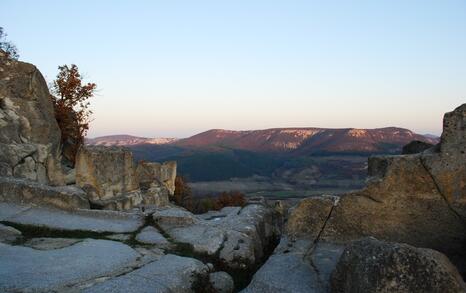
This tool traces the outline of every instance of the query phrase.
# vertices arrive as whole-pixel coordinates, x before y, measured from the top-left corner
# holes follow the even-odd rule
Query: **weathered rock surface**
[[[281,217],[273,208],[260,204],[250,204],[242,208],[236,207],[227,207],[219,211],[196,216],[187,211],[177,208],[167,209],[154,213],[154,219],[174,241],[190,244],[195,252],[212,256],[218,255],[221,262],[230,269],[242,269],[251,268],[260,261],[268,247],[274,243],[281,233]]]
[[[91,200],[106,200],[131,192],[137,191],[139,187],[136,175],[131,151],[122,147],[85,146],[79,149],[76,159],[76,181],[77,185],[86,190]]]
[[[345,250],[332,276],[332,292],[338,293],[367,292],[382,293],[397,292],[401,293],[448,292],[466,292],[466,286],[456,269],[444,255],[431,249],[417,248],[409,245],[379,241],[374,238],[365,238],[350,244]]]
[[[22,234],[20,231],[12,227],[1,224],[0,225],[0,242],[7,243],[12,243],[16,241],[21,238]]]
[[[176,162],[167,162],[162,164],[156,163],[141,162],[136,166],[133,161],[131,150],[121,147],[89,146],[84,146],[78,151],[76,162],[76,184],[85,190],[93,204],[103,209],[120,210],[127,210],[140,205],[147,205],[164,206],[169,203],[169,196],[174,193],[174,183],[176,175]]]
[[[78,208],[85,209],[90,207],[86,194],[80,189],[75,186],[50,186],[28,180],[9,177],[0,177],[0,201],[22,204],[34,204],[42,206],[47,206],[69,210]]]
[[[193,214],[186,210],[178,207],[172,207],[166,209],[158,210],[153,214],[153,218],[157,223],[163,227],[169,228],[175,226],[183,226],[187,225],[194,224],[197,220]]]
[[[175,161],[166,162],[162,163],[152,162],[146,162],[142,161],[138,163],[136,171],[141,188],[149,189],[152,186],[161,186],[165,187],[168,191],[170,195],[174,195],[176,173],[177,165]]]
[[[53,209],[24,207],[16,207],[16,213],[12,213],[12,204],[0,204],[0,220],[4,222],[19,225],[49,229],[61,231],[76,231],[100,233],[129,233],[134,232],[143,225],[143,218],[139,215],[113,211],[89,210],[76,210],[71,212],[67,211]]]
[[[209,279],[212,286],[215,291],[215,292],[222,293],[231,293],[234,291],[235,285],[234,287],[234,282],[232,278],[228,273],[224,272],[220,271],[222,272],[216,272],[209,274]]]
[[[60,163],[60,140],[61,134],[54,116],[53,107],[47,85],[42,75],[36,67],[27,63],[7,59],[2,55],[0,59],[0,175],[25,178],[42,183],[48,183],[54,185],[63,185],[64,181]]]
[[[373,157],[369,159],[369,173],[371,177],[368,186],[360,191],[344,195],[338,201],[323,197],[308,198],[302,201],[293,211],[287,226],[287,230],[289,235],[334,242],[343,243],[370,235],[382,240],[407,243],[415,246],[431,248],[444,253],[452,259],[461,271],[465,271],[466,252],[464,248],[466,244],[466,224],[464,203],[466,196],[464,189],[466,181],[466,158],[462,152],[466,144],[465,138],[464,115],[466,104],[445,115],[445,130],[440,146],[440,153],[428,152],[412,155]]]
[[[118,242],[102,240],[85,240],[74,245],[60,249],[50,250],[36,250],[28,247],[16,246],[12,246],[0,243],[0,291],[5,292],[17,292],[28,291],[38,292],[63,291],[63,287],[68,286],[91,279],[107,275],[122,269],[130,263],[136,261],[139,254],[129,247]]]
[[[311,241],[307,239],[292,240],[287,237],[283,237],[279,245],[275,250],[273,254],[266,262],[256,273],[248,287],[240,292],[247,293],[285,292],[294,293],[302,293],[306,292],[319,293],[329,292],[329,282],[331,273],[335,267],[343,250],[344,246],[330,243],[320,243],[316,245]]]
[[[207,274],[208,270],[203,263],[195,259],[177,256],[168,254],[160,258],[160,260],[153,262],[129,273],[97,284],[82,291],[88,293],[112,292],[113,293],[121,292],[150,293],[156,292],[165,293],[180,292],[178,293],[193,292],[192,286],[197,279],[198,275]]]
[[[146,244],[150,244],[160,246],[165,246],[169,245],[169,243],[165,237],[155,228],[151,226],[146,226],[141,232],[137,234],[135,239],[140,242]]]

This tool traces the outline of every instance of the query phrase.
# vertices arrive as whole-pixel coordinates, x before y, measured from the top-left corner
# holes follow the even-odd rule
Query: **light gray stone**
[[[213,288],[219,293],[231,293],[233,292],[235,287],[234,282],[232,278],[228,273],[221,271],[220,272],[216,272],[209,274],[209,276],[210,282]]]
[[[170,207],[162,210],[158,210],[153,214],[153,218],[157,223],[163,227],[180,226],[190,225],[198,222],[194,215],[190,212],[181,208],[175,207]]]
[[[40,227],[45,227],[51,229],[69,231],[84,231],[100,233],[129,233],[134,232],[143,225],[143,219],[141,215],[113,211],[91,210],[76,210],[71,212],[60,210],[35,207],[7,217],[2,216],[4,209],[0,207],[0,217],[5,221],[17,224]]]
[[[175,229],[167,230],[172,239],[178,242],[186,243],[191,244],[195,252],[202,253],[209,255],[214,255],[218,252],[225,240],[225,235],[223,231],[215,227],[210,226],[206,225],[199,224],[195,225],[173,228]]]
[[[302,293],[306,292],[317,293],[325,293],[329,292],[329,279],[342,253],[344,246],[330,243],[322,243],[314,244],[312,240],[306,239],[290,240],[284,236],[272,255],[261,268],[257,271],[248,287],[241,292],[246,293],[284,292]]]
[[[138,234],[137,234],[135,239],[140,242],[146,244],[165,246],[169,244],[169,243],[165,237],[155,228],[151,226],[147,226]]]
[[[80,208],[89,209],[89,203],[84,192],[75,186],[63,186],[55,187],[28,180],[10,177],[0,177],[0,201],[24,204],[31,204],[54,207],[62,209],[75,209]]]
[[[8,203],[0,202],[0,221],[4,221],[6,219],[25,211],[31,208],[31,206],[27,205],[20,205],[12,203]]]
[[[60,249],[50,250],[36,250],[28,247],[16,246],[12,246],[0,243],[0,291],[5,292],[5,291],[22,292],[27,290],[34,291],[51,291],[55,289],[60,292],[59,288],[91,279],[111,274],[122,269],[130,263],[136,261],[139,254],[129,247],[118,242],[103,240],[85,240],[74,245]]]
[[[128,292],[141,293],[184,293],[193,292],[192,286],[196,279],[198,274],[206,275],[206,268],[203,263],[195,259],[168,254],[160,258],[160,260],[153,262],[129,273],[97,284],[84,290],[85,293],[100,293],[109,292],[116,293],[120,292],[124,293]]]

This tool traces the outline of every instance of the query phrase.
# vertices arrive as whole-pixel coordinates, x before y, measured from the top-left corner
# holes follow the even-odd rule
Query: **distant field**
[[[195,196],[214,195],[223,191],[239,191],[249,196],[263,196],[272,199],[301,198],[323,194],[327,194],[336,195],[361,188],[365,183],[361,180],[326,180],[321,182],[317,185],[304,188],[283,181],[275,180],[271,180],[267,178],[257,176],[248,178],[237,178],[230,180],[202,182],[194,182],[189,184],[192,189]]]
[[[298,198],[303,198],[307,197],[320,195],[324,194],[333,195],[339,195],[356,189],[340,188],[316,188],[318,189],[306,190],[295,190],[287,191],[289,190],[275,191],[261,191],[245,194],[249,197],[256,196],[263,196],[270,199],[275,199]]]

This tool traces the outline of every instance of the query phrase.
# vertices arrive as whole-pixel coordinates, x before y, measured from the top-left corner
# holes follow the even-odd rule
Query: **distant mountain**
[[[221,149],[236,149],[257,152],[284,152],[302,154],[325,153],[394,153],[400,151],[402,146],[413,140],[419,140],[434,144],[438,142],[438,138],[424,136],[413,132],[407,129],[392,127],[387,128],[369,129],[356,129],[352,128],[338,129],[314,128],[281,128],[261,130],[243,131],[236,131],[216,129],[211,130],[195,135],[191,137],[173,142],[172,144],[180,147],[198,149],[208,149],[212,150]]]
[[[367,157],[374,154],[400,154],[403,146],[415,139],[433,144],[438,142],[439,138],[420,135],[407,129],[392,127],[375,129],[356,129],[352,128],[338,129],[314,128],[280,128],[261,130],[238,131],[214,129],[183,139],[151,139],[124,135],[101,137],[88,140],[88,144],[115,145],[123,145],[132,149],[136,160],[159,161],[176,160],[178,164],[178,171],[192,182],[218,181],[221,189],[233,184],[240,190],[249,190],[248,188],[265,185],[276,186],[281,184],[304,190],[314,190],[318,188],[357,188],[363,185],[366,175]],[[216,186],[209,183],[209,187]],[[229,182],[226,186],[224,180]]]
[[[177,140],[174,138],[151,138],[139,137],[128,135],[111,135],[109,136],[105,136],[87,139],[86,140],[86,144],[94,145],[115,146],[127,146],[145,144],[160,145],[165,144],[172,143]]]

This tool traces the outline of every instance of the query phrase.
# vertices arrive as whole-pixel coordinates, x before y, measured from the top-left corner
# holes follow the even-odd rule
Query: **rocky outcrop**
[[[177,207],[168,208],[156,211],[153,215],[153,219],[164,235],[168,236],[174,243],[187,245],[192,255],[196,255],[215,264],[216,268],[220,269],[232,274],[235,279],[235,285],[241,288],[248,283],[244,283],[263,261],[266,256],[271,252],[280,236],[282,219],[280,214],[272,207],[265,203],[251,203],[243,207],[226,207],[219,211],[212,211],[205,214],[195,215]]]
[[[369,159],[369,173],[370,179],[367,187],[360,191],[344,195],[333,200],[323,197],[305,199],[297,206],[290,217],[287,228],[289,235],[333,242],[344,243],[367,236],[373,236],[382,240],[408,243],[415,246],[431,248],[442,252],[449,256],[461,271],[465,270],[466,253],[464,249],[466,242],[466,210],[465,206],[466,194],[465,186],[466,178],[466,158],[464,152],[466,141],[465,113],[466,104],[445,115],[444,124],[444,132],[438,152],[425,152],[421,154],[396,156],[374,157]]]
[[[89,209],[90,205],[85,192],[75,186],[49,186],[32,181],[9,177],[0,177],[0,202],[2,202],[34,204],[42,206],[47,206],[69,210],[78,208],[83,209]]]
[[[76,184],[85,190],[93,204],[103,209],[122,210],[126,210],[141,205],[149,205],[164,206],[168,204],[170,195],[174,194],[174,183],[176,175],[176,162],[156,163],[141,162],[136,166],[133,160],[133,156],[131,151],[123,147],[85,146],[78,151],[76,162]]]
[[[139,189],[138,181],[136,176],[132,153],[127,149],[120,147],[87,146],[80,148],[76,158],[76,181],[77,185],[84,189],[92,200],[105,200],[120,196],[126,193],[134,192]]]
[[[324,293],[329,292],[330,276],[336,265],[343,250],[344,246],[331,243],[325,243],[321,242],[316,245],[309,239],[293,239],[283,235],[280,243],[262,267],[257,271],[249,285],[241,293],[260,293],[277,292],[288,293],[307,292]],[[312,247],[313,251],[312,255],[307,255]]]
[[[139,185],[143,194],[145,204],[154,204],[158,206],[168,205],[169,197],[173,195],[175,190],[175,181],[177,164],[173,161],[161,163],[153,162],[146,162],[142,161],[137,164],[136,172]]]
[[[54,185],[64,185],[63,173],[61,168],[60,143],[61,132],[55,119],[53,107],[45,80],[37,68],[30,64],[5,58],[4,53],[0,52],[0,176],[11,176],[25,178],[42,183]]]
[[[251,283],[243,292],[341,292],[464,292],[464,284],[457,270],[466,274],[466,210],[465,206],[466,160],[465,154],[466,140],[466,104],[445,115],[443,132],[440,144],[422,152],[410,155],[370,157],[368,164],[369,178],[367,188],[340,196],[320,196],[304,199],[291,210],[281,243],[261,269],[255,275]],[[372,239],[359,241],[349,245],[338,264],[342,248],[349,243],[370,235],[388,243]],[[283,276],[283,270],[291,272],[292,277]],[[336,266],[331,283],[330,288],[330,275]],[[455,268],[442,253],[449,257]],[[419,249],[412,246],[431,248]],[[397,244],[392,242],[400,242],[408,244]]]
[[[177,165],[175,161],[171,161],[162,163],[140,161],[137,166],[136,171],[139,183],[141,188],[148,189],[154,186],[161,186],[165,187],[168,191],[170,195],[173,195],[175,190],[175,182]]]
[[[364,238],[350,244],[344,251],[332,275],[331,286],[333,293],[351,293],[362,292],[387,293],[391,292],[408,293],[422,293],[427,292],[438,293],[449,292],[466,292],[466,286],[456,269],[444,255],[434,250],[414,247],[409,245],[379,241],[374,238]]]
[[[413,154],[420,153],[434,146],[434,145],[423,141],[415,140],[403,146],[401,155],[402,154]]]

